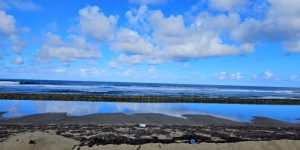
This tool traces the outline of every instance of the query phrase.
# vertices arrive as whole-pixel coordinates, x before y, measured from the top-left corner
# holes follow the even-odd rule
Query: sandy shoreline
[[[227,143],[216,144],[212,143],[204,143],[204,142],[197,144],[180,144],[176,143],[172,144],[159,144],[151,143],[139,145],[130,145],[124,144],[118,145],[108,144],[110,145],[86,146],[80,146],[80,143],[78,141],[64,137],[43,132],[34,132],[30,133],[29,132],[25,133],[21,133],[11,137],[5,141],[0,144],[0,150],[15,150],[19,149],[26,150],[101,150],[106,150],[110,149],[119,150],[157,150],[161,149],[166,150],[172,150],[189,149],[194,150],[198,149],[205,150],[251,150],[300,150],[300,141],[290,140],[261,141],[255,142],[249,142]]]
[[[178,143],[187,143],[190,138],[194,138],[201,142],[212,143],[226,143],[246,141],[264,141],[288,139],[293,140],[300,140],[300,124],[292,123],[261,117],[256,117],[250,122],[240,122],[208,115],[184,115],[186,118],[177,117],[160,114],[136,114],[128,115],[119,113],[111,114],[94,114],[82,116],[69,116],[65,113],[48,113],[46,114],[38,114],[13,118],[4,118],[0,119],[0,141],[4,141],[10,137],[20,133],[29,132],[41,132],[54,133],[80,142],[82,146],[90,146],[108,144],[123,144],[138,145],[150,143],[163,143],[167,144]],[[146,125],[146,127],[138,127],[141,123]]]
[[[244,149],[259,150],[277,149],[298,150],[300,146],[300,124],[286,122],[263,117],[256,117],[250,122],[240,122],[208,115],[204,115],[188,114],[183,117],[177,117],[160,114],[154,114],[150,113],[144,114],[136,114],[128,115],[119,113],[111,114],[95,114],[80,116],[69,116],[65,113],[47,113],[11,118],[0,118],[0,150],[13,150],[17,149],[28,150],[41,150],[45,149],[62,150],[78,150],[117,149],[149,150],[154,149],[198,149],[215,150],[219,149],[232,150]],[[190,138],[196,139],[197,144],[192,145],[188,144]],[[139,127],[140,122],[146,124],[146,127]]]

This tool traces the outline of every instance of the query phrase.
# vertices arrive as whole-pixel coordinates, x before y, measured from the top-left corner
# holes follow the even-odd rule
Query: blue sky
[[[256,0],[191,0],[187,1],[173,0],[70,0],[55,1],[37,0],[33,1],[27,0],[0,0],[0,78],[72,80],[152,82],[203,84],[256,85],[281,86],[300,86],[300,70],[298,66],[300,62],[300,6],[296,0],[268,0],[264,1]]]

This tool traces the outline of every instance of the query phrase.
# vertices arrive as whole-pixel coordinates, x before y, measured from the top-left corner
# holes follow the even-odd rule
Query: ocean
[[[234,120],[245,121],[250,121],[255,116],[262,116],[289,122],[299,122],[300,105],[265,105],[231,104],[215,104],[193,103],[153,103],[99,102],[69,101],[46,101],[42,100],[38,101],[34,100],[0,100],[0,112],[6,112],[3,117],[15,117],[40,113],[50,113],[65,112],[70,115],[83,115],[97,113],[123,113],[127,114],[142,113],[160,113],[179,117],[185,114],[200,114],[217,116]],[[220,98],[249,98],[256,99],[260,98],[269,99],[284,99],[291,100],[300,98],[300,88],[272,87],[236,86],[208,85],[167,84],[151,83],[108,82],[69,81],[32,80],[0,80],[0,93],[9,93],[64,94],[96,94],[126,96],[130,95],[137,96],[168,96],[185,97],[190,96]]]
[[[202,85],[180,84],[172,84],[150,83],[142,83],[120,82],[106,82],[84,81],[66,81],[44,80],[0,80],[0,93],[20,93],[27,94],[31,93],[38,94],[96,94],[126,96],[163,96],[186,97],[190,96],[197,97],[220,98],[248,98],[257,99],[261,98],[266,99],[300,99],[300,88],[282,87],[273,87],[251,86],[238,86],[216,85]]]

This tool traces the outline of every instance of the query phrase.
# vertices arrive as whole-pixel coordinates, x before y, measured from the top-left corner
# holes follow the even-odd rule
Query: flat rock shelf
[[[300,99],[258,99],[252,98],[254,99],[224,98],[217,98],[195,97],[181,97],[159,96],[126,96],[104,95],[88,95],[82,94],[84,95],[76,94],[30,94],[8,93],[0,93],[0,99],[15,100],[44,100],[67,101],[85,101],[108,102],[136,102],[159,103],[182,103],[180,102],[189,103],[208,103],[231,104],[258,104],[291,105],[300,105]]]

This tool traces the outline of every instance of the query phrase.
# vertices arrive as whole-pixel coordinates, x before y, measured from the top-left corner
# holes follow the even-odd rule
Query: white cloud
[[[239,54],[243,52],[249,52],[253,50],[253,45],[247,43],[239,45],[225,44],[221,37],[222,33],[235,28],[239,25],[240,20],[238,15],[233,13],[226,15],[212,16],[207,13],[200,13],[191,24],[186,24],[184,17],[181,15],[172,15],[167,17],[159,10],[154,11],[149,9],[143,5],[137,10],[131,11],[127,11],[126,15],[131,25],[138,30],[141,29],[142,37],[139,32],[131,29],[123,28],[118,34],[116,42],[112,44],[112,49],[125,53],[130,57],[132,54],[135,61],[124,61],[133,64],[141,62],[146,62],[152,64],[157,64],[175,60],[183,61],[182,60],[196,59],[204,57],[210,57]],[[148,30],[142,30],[146,28]]]
[[[59,68],[61,69],[55,69],[54,72],[58,73],[62,73],[66,72],[66,70],[64,69]]]
[[[119,67],[119,66],[118,62],[117,62],[113,60],[109,62],[108,65],[110,68],[115,68]]]
[[[141,4],[161,4],[166,2],[168,0],[129,0],[130,3]]]
[[[15,64],[23,64],[23,60],[21,56],[19,54],[24,47],[26,46],[26,42],[19,39],[21,33],[30,31],[29,30],[29,28],[25,28],[21,29],[21,30],[16,27],[16,21],[14,17],[14,16],[7,14],[5,11],[1,10],[0,11],[0,37],[2,37],[2,36],[6,39],[7,39],[11,42],[9,46],[13,52],[18,53],[18,55],[14,61],[12,62]]]
[[[211,7],[218,10],[225,11],[231,10],[235,8],[241,7],[243,5],[248,1],[246,0],[209,0],[209,3]]]
[[[132,54],[148,54],[152,52],[153,51],[153,47],[151,43],[149,41],[149,37],[141,37],[137,32],[126,28],[122,28],[117,35],[117,40],[111,44],[111,48],[116,51],[121,52]]]
[[[273,73],[269,71],[265,71],[264,74],[263,74],[265,79],[271,79],[275,76],[274,75]]]
[[[2,10],[0,10],[0,35],[9,36],[15,34],[17,30],[15,25],[15,21],[16,22],[14,17],[10,15],[6,14],[6,12]]]
[[[26,42],[19,39],[19,36],[15,34],[14,34],[10,36],[10,39],[12,43],[11,49],[15,52],[18,53],[22,50],[22,48],[26,46]]]
[[[51,33],[47,33],[46,36],[46,41],[45,43],[39,51],[38,54],[38,59],[43,60],[51,58],[57,59],[62,62],[65,63],[79,59],[95,59],[100,57],[101,55],[98,46],[87,42],[85,38],[80,36],[72,35],[68,37],[69,41],[65,42],[61,40],[60,36]]]
[[[140,64],[143,60],[143,56],[139,55],[129,55],[131,56],[121,54],[121,55],[118,56],[117,59],[118,62],[128,64],[134,64],[132,65]]]
[[[224,17],[219,18],[227,18],[225,19],[215,19],[207,18],[207,16],[199,15],[195,22],[190,26],[185,26],[183,16],[175,16],[165,17],[160,11],[156,11],[151,15],[150,22],[154,30],[153,38],[155,42],[162,50],[162,55],[168,58],[173,59],[185,59],[207,57],[218,56],[231,55],[235,55],[241,53],[242,49],[238,46],[234,45],[225,44],[220,36],[222,28],[232,28],[233,24],[230,22],[236,22],[236,17],[232,16]],[[216,28],[212,27],[213,22],[218,22],[219,26]],[[232,21],[227,21],[228,19]]]
[[[282,0],[269,0],[270,5],[268,10],[264,19],[259,19],[248,18],[235,30],[233,30],[232,35],[233,38],[240,41],[250,43],[255,43],[261,40],[267,40],[273,42],[282,42],[286,49],[292,52],[300,52],[300,46],[299,48],[300,38],[300,6],[298,0],[288,0],[290,1]]]
[[[236,80],[242,80],[244,78],[240,72],[236,72],[236,73],[231,74],[231,77]]]
[[[123,71],[118,73],[119,76],[128,77],[132,77],[134,72],[132,71],[134,70],[128,69]]]
[[[243,80],[244,78],[244,77],[241,72],[229,73],[224,71],[222,72],[221,72],[214,74],[214,77],[219,80],[226,80],[224,79],[233,80]]]
[[[290,78],[291,81],[296,82],[300,82],[300,77],[296,75],[291,75]]]
[[[23,58],[22,57],[18,55],[19,56],[16,56],[15,60],[12,62],[15,64],[23,64]]]
[[[117,21],[118,16],[111,16],[113,15],[107,16],[101,12],[97,6],[86,6],[86,7],[80,10],[79,12],[80,16],[79,25],[80,29],[82,32],[83,33],[90,36],[96,40],[101,41],[106,41],[112,39],[114,34],[115,28]]]
[[[31,1],[27,0],[26,1],[24,0],[0,0],[0,9],[4,9],[15,8],[21,10],[29,10],[33,11],[35,10],[39,10],[41,9],[40,6],[39,6]]]
[[[300,52],[300,30],[299,15],[300,7],[297,0],[292,0],[288,2],[281,0],[269,0],[270,7],[260,6],[251,6],[251,8],[261,7],[268,8],[264,18],[260,19],[249,17],[240,18],[239,14],[235,11],[229,11],[228,13],[212,14],[202,11],[191,17],[188,24],[184,15],[174,15],[166,16],[159,10],[149,10],[147,6],[143,5],[137,9],[125,12],[129,22],[136,31],[128,28],[127,32],[123,32],[124,38],[118,38],[117,43],[114,43],[116,49],[122,50],[129,59],[132,54],[135,61],[123,61],[126,62],[135,62],[133,64],[140,62],[150,62],[149,59],[153,60],[157,63],[162,63],[172,61],[183,61],[193,59],[197,59],[205,57],[210,57],[240,54],[244,52],[250,52],[254,51],[255,44],[261,40],[267,40],[271,41],[282,42],[289,51],[296,52]],[[246,5],[247,0],[226,0],[222,1],[214,0],[210,0],[209,5],[214,8],[223,11],[239,9],[237,7]],[[229,44],[224,41],[224,34],[226,39],[235,41]],[[135,35],[134,38],[129,36],[129,31]],[[261,3],[254,3],[250,5],[260,5]],[[128,42],[132,39],[138,42]],[[240,76],[236,75],[237,79]],[[131,37],[127,39],[124,37]],[[127,42],[122,43],[123,40]]]
[[[130,24],[134,25],[134,27],[145,30],[147,30],[148,26],[147,21],[148,16],[149,18],[149,14],[148,7],[145,5],[140,6],[138,9],[133,9],[126,12],[126,16],[128,19]]]
[[[291,42],[288,41],[284,43],[284,46],[291,52],[300,52],[300,40],[296,41],[298,40],[294,41],[289,41]]]
[[[217,73],[214,75],[217,79],[221,80],[225,80],[224,79],[228,78],[228,73],[226,72],[219,72],[221,73]]]

